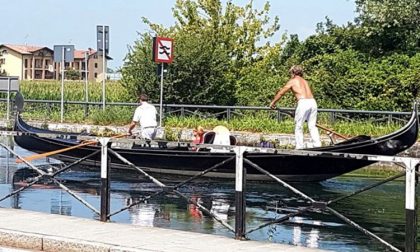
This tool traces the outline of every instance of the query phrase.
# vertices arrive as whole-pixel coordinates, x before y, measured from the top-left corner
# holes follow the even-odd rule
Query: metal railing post
[[[331,124],[334,124],[335,123],[335,119],[336,117],[335,112],[331,112],[330,115],[330,120]]]
[[[89,115],[89,104],[87,101],[84,106],[84,116],[86,119]]]
[[[108,143],[110,139],[111,138],[100,138],[101,148],[101,195],[100,220],[104,222],[108,221],[108,216],[110,212],[110,168],[108,156]]]
[[[243,164],[243,157],[246,147],[240,146],[234,148],[236,155],[236,159],[235,194],[235,239],[240,240],[245,239],[246,228],[245,223],[246,223],[245,219],[246,209],[245,189],[246,181],[246,171]]]
[[[406,211],[405,240],[405,252],[416,252],[417,221],[417,205],[415,200],[416,196],[415,194],[416,188],[416,175],[415,171],[418,165],[415,160],[411,159],[405,162],[406,170],[406,190],[405,195],[406,193],[405,204]]]

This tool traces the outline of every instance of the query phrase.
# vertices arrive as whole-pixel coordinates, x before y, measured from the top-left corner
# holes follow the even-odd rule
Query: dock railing
[[[134,206],[144,202],[160,194],[174,194],[184,199],[189,203],[194,205],[220,223],[234,234],[235,239],[245,240],[247,235],[268,225],[283,223],[293,217],[308,211],[315,210],[326,212],[336,216],[346,223],[379,242],[388,249],[395,251],[402,251],[372,232],[366,229],[331,207],[332,204],[358,194],[385,183],[396,179],[405,176],[405,251],[410,252],[416,251],[417,229],[417,219],[416,188],[419,172],[420,159],[411,157],[387,156],[358,154],[322,152],[312,151],[273,149],[242,146],[231,146],[203,145],[203,147],[222,148],[232,152],[231,156],[220,162],[175,185],[167,185],[148,173],[141,167],[136,166],[110,147],[110,143],[120,141],[119,139],[107,138],[96,138],[101,149],[89,155],[69,164],[54,172],[45,172],[24,159],[6,145],[0,143],[2,147],[20,159],[30,168],[37,172],[38,176],[29,184],[16,190],[1,198],[1,201],[30,187],[43,178],[49,179],[99,216],[101,221],[109,221],[111,217]],[[271,152],[284,155],[311,156],[344,159],[354,159],[395,163],[403,167],[406,171],[348,194],[335,199],[315,200],[286,182],[255,164],[247,158],[247,153],[258,151]],[[246,167],[244,163],[257,170],[282,186],[290,190],[295,194],[311,204],[310,205],[277,219],[247,230],[246,224]],[[196,179],[235,159],[235,228],[214,214],[197,201],[181,192],[179,188]],[[161,190],[140,199],[115,212],[111,213],[110,200],[111,185],[110,174],[110,155],[112,155],[141,174],[149,180],[158,185]],[[100,181],[101,179],[100,210],[95,208],[61,182],[54,177],[68,170],[72,167],[90,158],[101,159],[101,164]],[[21,134],[14,132],[9,134]]]
[[[355,191],[345,196],[340,197],[336,199],[331,199],[322,201],[316,200],[295,188],[290,184],[286,182],[265,170],[246,158],[246,153],[255,151],[260,148],[238,146],[233,148],[236,154],[236,179],[235,184],[236,206],[235,239],[246,239],[246,235],[268,225],[285,222],[292,217],[314,209],[332,214],[363,233],[378,241],[386,247],[394,251],[402,251],[375,234],[333,209],[330,205],[383,184],[405,176],[405,214],[406,218],[405,239],[405,251],[413,252],[417,250],[417,224],[416,185],[418,181],[419,171],[420,159],[410,157],[388,156],[360,154],[342,153],[324,152],[297,150],[285,150],[271,149],[273,153],[289,155],[308,156],[324,157],[342,159],[359,159],[378,162],[385,162],[398,164],[406,170],[397,175],[388,178]],[[243,164],[246,163],[257,170],[269,177],[274,181],[278,183],[306,201],[310,202],[310,206],[284,216],[274,221],[271,221],[247,231],[245,226],[246,220],[246,216],[245,212],[246,206],[246,188],[245,184],[246,178],[246,171]]]
[[[107,138],[100,141],[102,145],[101,179],[103,182],[103,187],[101,191],[106,192],[109,184],[109,169],[108,162],[102,161],[107,159],[107,152],[114,155],[125,163],[131,166],[162,188],[162,191],[154,195],[162,193],[173,193],[183,198],[188,202],[195,205],[201,210],[205,212],[214,218],[224,226],[235,233],[235,239],[245,240],[248,234],[268,225],[281,223],[287,221],[292,217],[314,209],[317,210],[327,212],[337,217],[346,223],[379,242],[387,248],[396,251],[402,251],[367,229],[363,227],[331,207],[332,204],[363,192],[383,184],[405,176],[405,210],[406,220],[405,251],[410,252],[415,252],[417,243],[417,226],[416,185],[418,181],[420,158],[345,153],[325,152],[298,150],[292,150],[272,149],[242,146],[232,146],[202,145],[205,147],[229,149],[235,152],[235,228],[231,227],[228,223],[220,219],[200,204],[177,190],[181,186],[192,181],[196,178],[200,177],[229,161],[234,157],[228,158],[223,162],[212,167],[175,186],[167,186],[158,180],[130,162],[113,150],[108,148],[108,143],[111,139]],[[302,192],[283,180],[265,170],[246,158],[247,153],[261,150],[279,154],[288,155],[309,156],[324,157],[340,159],[361,159],[369,161],[394,163],[403,167],[406,171],[399,174],[355,191],[346,196],[322,201],[316,200]],[[310,206],[293,213],[288,214],[276,220],[258,226],[247,231],[246,226],[246,172],[245,163],[256,169],[284,187],[290,190],[298,196],[309,202]],[[117,213],[109,214],[109,206],[106,202],[101,208],[101,220],[106,221],[108,218]],[[110,198],[104,192],[102,201]]]

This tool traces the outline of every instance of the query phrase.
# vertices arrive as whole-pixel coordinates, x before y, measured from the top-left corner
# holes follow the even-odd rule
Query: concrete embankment
[[[94,220],[59,215],[40,213],[22,210],[0,208],[0,245],[4,246],[41,251],[83,251],[90,252],[107,251],[159,251],[163,252],[212,251],[262,251],[266,252],[275,251],[301,252],[318,251],[322,250],[303,247],[256,241],[240,241],[232,238],[214,235],[149,227],[142,227],[128,224],[106,223]]]

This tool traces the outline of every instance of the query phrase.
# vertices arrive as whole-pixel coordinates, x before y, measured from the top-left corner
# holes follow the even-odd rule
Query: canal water
[[[318,248],[336,251],[388,251],[385,247],[334,216],[320,212],[309,212],[297,216],[282,224],[272,224],[249,234],[248,239]],[[378,187],[330,206],[395,246],[403,250],[405,225],[404,214],[404,194],[405,186],[403,181],[396,181]],[[112,222],[190,231],[234,237],[233,233],[193,205],[187,203],[184,199],[172,194],[161,194],[111,217]],[[307,206],[307,202],[276,183],[254,183],[247,183],[246,229],[249,230]],[[99,219],[96,214],[58,186],[45,181],[35,185],[15,195],[0,202],[0,207],[21,209],[93,219]],[[196,200],[221,219],[235,227],[234,202],[235,187],[233,181],[206,180],[187,184],[180,188],[181,192]],[[136,172],[113,172],[111,187],[111,212],[114,212],[144,197],[159,191],[159,187],[147,181]],[[302,183],[294,184],[298,189],[317,200],[329,200],[348,194],[377,180],[346,177],[338,177],[319,183]],[[100,171],[79,167],[58,176],[60,180],[96,209],[100,210]],[[15,159],[5,149],[0,148],[0,199],[31,181],[31,173],[24,164],[16,164]],[[20,155],[26,156],[32,153],[13,145],[13,140],[3,137],[0,141],[7,144]],[[44,166],[51,164],[59,166],[60,162],[54,159],[33,161],[36,165]],[[179,178],[159,178],[163,183],[170,185],[180,181]]]

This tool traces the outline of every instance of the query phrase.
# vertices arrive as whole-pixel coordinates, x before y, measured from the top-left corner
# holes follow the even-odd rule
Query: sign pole
[[[63,123],[64,113],[64,72],[65,52],[65,48],[63,45],[62,49],[62,53],[61,70],[61,123]]]
[[[163,109],[163,83],[164,67],[164,63],[161,63],[161,75],[160,92],[160,121],[159,126],[162,127],[162,123]]]
[[[162,127],[163,111],[163,89],[164,67],[164,63],[168,63],[168,64],[172,63],[173,59],[173,39],[160,37],[154,37],[153,40],[153,61],[157,63],[161,63],[160,78],[161,76],[160,91],[160,113],[159,117],[160,117],[159,127]],[[156,69],[159,69],[159,65],[158,68]]]
[[[106,61],[106,56],[105,39],[105,27],[103,24],[102,28],[103,34],[102,32],[103,37],[102,41],[103,45],[103,55],[102,53],[103,59],[103,73],[102,90],[102,105],[104,111],[105,109],[105,101],[106,93],[105,86],[105,82],[106,74],[105,76],[106,71],[105,67]]]
[[[85,55],[85,99],[86,103],[87,103],[89,99],[88,98],[88,53],[86,50]]]
[[[10,97],[11,83],[11,79],[12,78],[8,77],[8,81],[7,96],[7,117],[6,119],[8,123],[9,121],[10,117],[9,113],[10,115]]]

